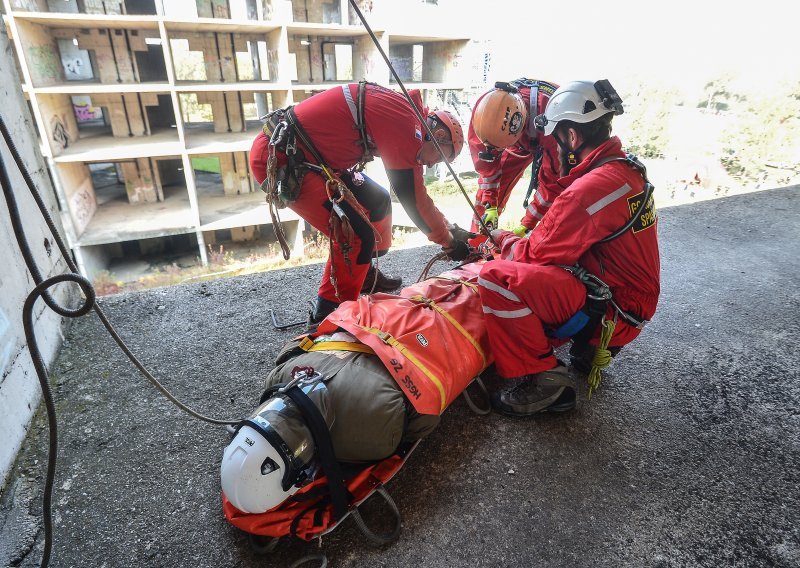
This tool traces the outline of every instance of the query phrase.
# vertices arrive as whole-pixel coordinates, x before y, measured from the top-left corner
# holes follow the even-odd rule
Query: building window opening
[[[221,163],[219,157],[215,156],[198,156],[190,158],[195,177],[195,182],[198,193],[202,195],[215,195],[223,193],[222,186]]]
[[[322,41],[321,45],[323,61],[323,81],[353,81],[353,67],[352,63],[353,45],[349,43],[330,42]]]
[[[71,101],[79,132],[81,137],[90,135],[111,134],[111,125],[107,118],[106,111],[103,107],[93,105],[90,97],[85,95],[71,96]]]
[[[199,102],[197,93],[183,93],[179,95],[180,104],[184,123],[189,128],[206,127],[213,124],[214,120],[212,105],[208,103],[203,103]]]
[[[172,50],[176,80],[181,81],[207,81],[207,76],[203,53],[202,51],[191,51],[188,39],[171,39],[170,44]]]

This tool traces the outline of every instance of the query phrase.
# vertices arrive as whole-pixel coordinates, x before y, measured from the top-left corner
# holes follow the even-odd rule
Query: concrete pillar
[[[6,245],[0,248],[0,263],[3,267],[0,300],[0,431],[2,435],[0,446],[0,488],[4,484],[41,398],[41,393],[22,325],[21,312],[25,299],[34,285],[13,233],[7,209],[4,204],[0,209],[0,241]],[[54,189],[47,174],[27,104],[19,87],[22,82],[17,71],[5,26],[0,26],[0,96],[3,102],[0,114],[48,212],[63,237]],[[65,272],[67,268],[50,232],[28,192],[25,182],[5,144],[0,143],[0,155],[19,200],[18,205],[34,261],[45,278]],[[34,311],[37,342],[46,366],[51,366],[63,339],[62,318],[39,301]],[[63,284],[51,289],[58,303],[74,308],[78,299],[78,287]],[[22,63],[24,72],[29,73]]]

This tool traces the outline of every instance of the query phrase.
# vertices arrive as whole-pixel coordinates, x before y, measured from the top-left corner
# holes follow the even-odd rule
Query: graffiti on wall
[[[64,116],[52,115],[50,122],[50,126],[52,134],[52,139],[55,145],[62,150],[68,147],[71,140],[70,136],[65,126],[65,120]]]
[[[363,71],[365,77],[371,77],[375,67],[375,60],[365,53],[362,53],[360,56],[361,63]]]
[[[228,17],[228,6],[227,0],[211,0],[211,2],[214,14],[213,17],[227,19]]]
[[[52,45],[47,44],[40,46],[29,46],[28,51],[30,58],[31,67],[37,77],[44,79],[58,79],[61,75],[61,62]]]
[[[97,120],[102,120],[103,117],[102,108],[93,106],[90,97],[83,95],[73,96],[72,99],[73,109],[78,123]]]
[[[84,122],[94,120],[103,119],[102,110],[97,107],[93,107],[89,104],[84,103],[80,104],[74,104],[73,106],[76,117],[79,122]]]
[[[81,232],[85,228],[92,216],[96,208],[96,202],[91,192],[85,189],[82,189],[70,197],[70,210],[75,221],[76,228]]]

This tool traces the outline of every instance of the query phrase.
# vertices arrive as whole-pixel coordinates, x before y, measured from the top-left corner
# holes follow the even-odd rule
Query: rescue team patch
[[[538,90],[543,93],[549,97],[557,90],[557,87],[547,82],[543,81],[538,81]]]
[[[631,228],[636,233],[653,226],[657,217],[653,197],[651,196],[648,202],[645,206],[645,210],[639,215]],[[636,216],[641,206],[644,196],[644,191],[627,199],[629,209],[631,216]]]
[[[520,129],[523,123],[522,118],[522,112],[515,112],[511,117],[509,127],[509,132],[512,134],[516,134]]]

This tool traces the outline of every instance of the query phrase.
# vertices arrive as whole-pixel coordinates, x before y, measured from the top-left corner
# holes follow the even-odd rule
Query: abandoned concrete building
[[[259,117],[276,108],[296,103],[333,85],[364,79],[387,85],[396,84],[368,33],[346,0],[3,0],[4,21],[16,52],[19,76],[40,136],[40,145],[55,187],[69,244],[81,271],[90,278],[118,258],[179,250],[194,253],[201,262],[208,263],[208,244],[268,238],[272,231],[263,195],[248,172],[248,150],[261,125]],[[454,109],[466,124],[469,119],[465,91],[482,83],[483,57],[481,45],[460,27],[439,25],[455,0],[359,0],[359,5],[406,86],[422,89],[426,104]],[[304,222],[285,209],[283,217],[296,255],[302,255]]]

